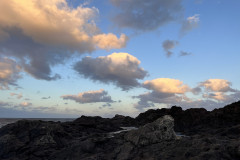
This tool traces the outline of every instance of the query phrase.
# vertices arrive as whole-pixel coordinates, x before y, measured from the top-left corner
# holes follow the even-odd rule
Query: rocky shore
[[[91,117],[83,116],[71,122],[53,122],[21,120],[15,123],[7,125],[0,129],[0,160],[84,160],[164,160],[168,159],[179,160],[189,159],[194,160],[222,160],[220,159],[236,160],[240,160],[240,101],[218,109],[208,111],[202,108],[184,110],[180,107],[174,106],[169,109],[165,109],[149,110],[134,118],[117,115],[112,118]],[[123,129],[120,127],[137,127],[133,130],[120,132],[115,132]],[[175,133],[182,133],[180,136]]]

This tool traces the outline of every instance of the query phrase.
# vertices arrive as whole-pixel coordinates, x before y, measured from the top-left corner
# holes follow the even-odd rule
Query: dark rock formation
[[[129,131],[129,132],[125,134],[125,140],[134,144],[134,145],[138,145],[145,146],[150,144],[159,143],[163,140],[174,140],[177,138],[175,133],[173,129],[174,125],[174,120],[171,116],[167,115],[164,116],[158,119],[151,123],[149,123],[143,126],[136,130]]]
[[[72,122],[67,122],[63,123],[57,122],[32,121],[24,120],[0,128],[0,159],[3,160],[89,160],[128,160],[163,160],[167,159],[180,160],[188,159],[197,160],[207,160],[205,159],[217,160],[221,159],[240,160],[240,102],[236,102],[223,108],[213,110],[211,112],[204,109],[189,109],[184,111],[179,107],[174,106],[170,109],[166,109],[150,110],[141,114],[135,119],[118,115],[111,119],[98,117],[89,117],[83,116]],[[109,138],[109,133],[119,131],[121,126],[133,126],[140,127],[136,131],[120,132]],[[164,115],[171,115],[174,119],[174,130],[180,132],[186,136],[176,137],[173,130],[173,119],[169,116]]]
[[[20,159],[25,159],[27,154],[29,158],[39,157],[43,158],[47,156],[47,154],[51,153],[60,148],[62,148],[67,145],[69,139],[71,139],[71,135],[66,132],[63,127],[58,123],[38,121],[21,120],[13,124],[5,126],[0,129],[0,159],[5,159],[16,157]]]
[[[240,124],[240,101],[234,103],[230,105],[225,106],[224,108],[215,109],[212,111],[207,111],[206,109],[202,108],[194,108],[188,109],[184,111],[181,107],[174,106],[170,109],[162,109],[152,110],[152,109],[140,114],[135,118],[138,123],[139,127],[140,126],[153,121],[162,116],[166,115],[170,115],[174,118],[175,122],[175,126],[174,128],[176,132],[199,132],[199,131],[208,129],[212,128],[216,128],[227,127],[235,125]]]
[[[115,124],[119,126],[130,127],[128,126],[132,127],[130,126],[136,126],[137,124],[137,123],[134,118],[127,116],[120,115],[116,114],[111,120],[113,124]]]

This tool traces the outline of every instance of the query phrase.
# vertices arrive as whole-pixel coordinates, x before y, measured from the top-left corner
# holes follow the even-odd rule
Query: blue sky
[[[193,107],[203,107],[209,110],[240,100],[240,75],[239,70],[240,46],[239,42],[240,32],[240,12],[238,8],[240,4],[239,0],[167,0],[156,0],[152,1],[136,0],[105,0],[101,1],[95,0],[41,0],[37,1],[27,0],[0,1],[0,117],[78,117],[82,115],[97,115],[109,117],[119,114],[134,116],[146,110],[177,105],[185,109]]]

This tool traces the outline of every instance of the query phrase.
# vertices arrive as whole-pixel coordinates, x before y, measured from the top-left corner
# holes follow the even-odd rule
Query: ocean
[[[36,120],[49,121],[53,121],[57,122],[58,121],[63,122],[72,121],[76,119],[70,118],[0,118],[0,128],[8,124],[16,122],[16,121],[25,119],[26,120]]]

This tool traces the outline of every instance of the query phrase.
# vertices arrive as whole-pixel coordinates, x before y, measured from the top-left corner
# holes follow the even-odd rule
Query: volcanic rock
[[[170,115],[174,118],[175,122],[174,129],[177,132],[184,132],[190,134],[196,134],[197,132],[209,130],[215,128],[215,129],[224,127],[228,127],[240,124],[240,101],[233,103],[224,107],[224,108],[215,109],[212,111],[207,111],[206,109],[202,108],[191,108],[183,111],[181,107],[173,106],[172,108],[168,109],[165,108],[161,109],[157,109],[155,110],[151,109],[143,113],[140,113],[135,119],[138,124],[138,126],[142,126],[143,125],[154,121],[160,117],[166,115]]]
[[[165,109],[149,110],[135,118],[128,117],[117,115],[113,118],[91,117],[82,116],[74,121],[65,123],[55,122],[35,121],[23,120],[5,126],[0,129],[0,160],[58,160],[96,160],[94,159],[103,160],[163,160],[167,159],[176,160],[183,160],[187,159],[198,160],[204,160],[208,159],[215,160],[240,160],[240,101],[212,111],[208,111],[203,108],[197,108],[184,110],[180,107],[174,106],[169,109]],[[137,130],[119,132],[123,126],[139,127]],[[182,138],[177,138],[174,130],[181,133]],[[114,132],[114,137],[108,135]]]
[[[151,123],[145,125],[136,130],[133,130],[129,132],[125,135],[125,140],[130,142],[134,144],[135,145],[140,145],[144,146],[147,145],[161,142],[163,140],[173,140],[177,138],[175,133],[173,129],[174,125],[174,120],[171,116],[167,115],[164,116],[158,119]]]

